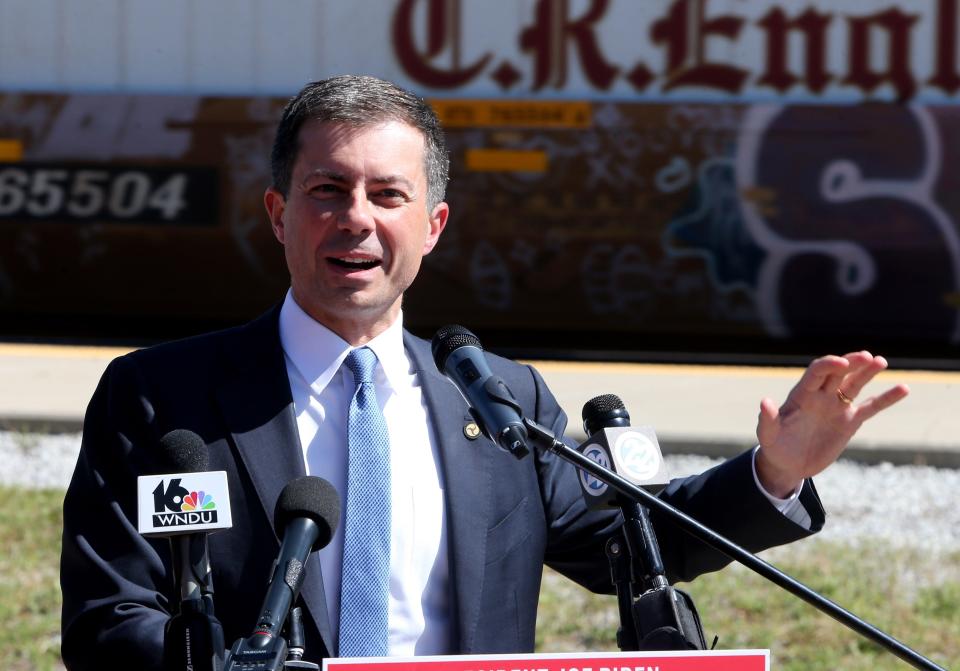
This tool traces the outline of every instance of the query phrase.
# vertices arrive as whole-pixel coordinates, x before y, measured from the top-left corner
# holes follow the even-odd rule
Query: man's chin
[[[314,320],[331,328],[335,325],[351,325],[362,328],[367,326],[373,327],[379,324],[391,324],[400,315],[401,297],[392,298],[380,296],[364,291],[344,291],[326,295],[309,297],[306,301],[306,306],[294,293],[298,303]]]

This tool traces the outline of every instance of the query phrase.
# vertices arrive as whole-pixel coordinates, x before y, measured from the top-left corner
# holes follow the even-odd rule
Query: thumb
[[[774,442],[779,432],[779,410],[776,404],[770,398],[763,398],[760,404],[760,411],[758,416],[757,433],[758,441],[760,445],[768,445]]]

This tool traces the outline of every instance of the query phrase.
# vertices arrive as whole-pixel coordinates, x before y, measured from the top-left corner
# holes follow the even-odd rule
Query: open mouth
[[[354,270],[366,270],[374,268],[382,264],[380,260],[355,257],[346,257],[342,258],[334,257],[328,257],[328,261],[332,264],[342,268]]]

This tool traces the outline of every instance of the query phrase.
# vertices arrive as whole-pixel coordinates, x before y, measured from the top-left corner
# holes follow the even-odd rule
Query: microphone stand
[[[948,671],[902,643],[833,602],[689,516],[580,453],[557,439],[548,429],[527,418],[523,418],[523,423],[532,442],[539,448],[550,452],[606,483],[621,494],[670,518],[677,526],[731,558],[739,562],[778,586],[808,603],[864,637],[879,645],[916,668],[928,671]]]
[[[631,618],[636,634],[636,650],[702,650],[707,648],[699,615],[691,597],[686,593],[671,586],[666,576],[656,536],[649,518],[648,510],[635,501],[619,495],[619,503],[624,519],[623,529],[633,575],[633,583],[640,585],[640,593],[632,603]]]
[[[208,542],[206,534],[198,536],[188,534],[170,538],[171,554],[180,559],[179,567],[174,560],[173,571],[174,584],[178,586],[181,596],[179,611],[168,620],[164,628],[163,665],[166,671],[189,668],[201,670],[222,671],[224,662],[224,638],[222,626],[214,612],[212,573],[208,551]]]
[[[319,671],[319,665],[302,659],[305,649],[305,644],[302,620],[302,609],[298,606],[291,609],[287,617],[288,647],[288,656],[283,668],[287,670],[302,669],[309,671]]]
[[[623,651],[633,651],[638,650],[639,646],[633,612],[633,571],[631,558],[626,550],[624,538],[619,535],[609,538],[604,548],[610,568],[611,581],[615,589],[620,623],[616,637],[618,647]]]

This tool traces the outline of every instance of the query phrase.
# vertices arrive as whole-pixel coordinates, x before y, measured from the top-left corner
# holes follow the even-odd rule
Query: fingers
[[[905,385],[898,385],[877,396],[861,402],[854,402],[865,386],[875,378],[877,374],[886,369],[888,364],[884,357],[872,355],[869,351],[849,352],[843,356],[827,355],[811,362],[792,391],[785,407],[795,404],[801,406],[814,400],[824,408],[830,408],[821,404],[831,402],[837,404],[835,409],[843,409],[849,419],[857,419],[862,422],[905,397],[910,391]],[[770,400],[763,399],[758,425],[758,432],[778,425],[779,412]]]
[[[846,358],[833,355],[828,355],[814,360],[807,368],[803,374],[797,386],[803,390],[811,392],[823,389],[828,381],[833,378],[841,379],[851,365],[851,361]],[[831,388],[835,388],[835,385],[831,384]]]
[[[843,357],[837,357],[846,361],[848,365],[845,369],[836,366],[825,377],[820,388],[821,390],[833,393],[840,387],[849,398],[853,398],[856,394],[851,394],[845,379],[857,375],[870,368],[875,357],[866,351],[846,353]]]
[[[887,368],[887,361],[881,356],[874,356],[866,351],[846,353],[843,357],[828,356],[815,360],[808,369],[810,376],[806,389],[824,391],[833,394],[839,389],[850,399],[855,399],[862,390],[878,373]]]
[[[848,398],[855,399],[866,385],[880,372],[886,369],[888,365],[886,359],[881,356],[873,356],[867,352],[860,352],[856,360],[852,360],[848,373],[836,382],[836,388],[841,389]]]
[[[874,379],[876,375],[888,367],[888,363],[883,356],[874,356],[867,351],[847,353],[843,358],[849,362],[849,368],[844,372],[835,367],[824,379],[822,390],[835,393],[839,390],[848,398],[852,400],[856,399],[866,385]],[[878,395],[857,403],[853,408],[857,421],[861,423],[906,397],[910,390],[905,384],[899,384]]]
[[[904,384],[899,384],[887,390],[881,394],[870,398],[857,405],[856,410],[856,414],[858,421],[863,422],[906,397],[909,393],[909,388]]]

